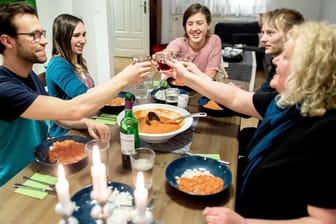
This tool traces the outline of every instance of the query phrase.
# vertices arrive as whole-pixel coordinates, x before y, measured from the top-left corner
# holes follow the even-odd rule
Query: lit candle
[[[61,205],[62,205],[63,211],[65,214],[69,215],[71,214],[67,214],[72,212],[72,204],[70,199],[69,190],[69,183],[65,177],[65,174],[63,165],[60,164],[58,167],[58,180],[56,184],[56,188],[58,200]]]
[[[98,201],[99,202],[104,202],[107,200],[109,191],[108,190],[107,182],[106,177],[106,168],[105,164],[101,163],[100,154],[98,146],[93,146],[92,158],[93,164],[91,168],[91,173],[93,185],[92,196],[92,198]]]
[[[134,191],[135,202],[136,208],[136,214],[140,219],[142,218],[144,219],[146,215],[146,206],[147,202],[148,192],[144,185],[144,176],[142,172],[138,172],[136,180],[136,187]]]

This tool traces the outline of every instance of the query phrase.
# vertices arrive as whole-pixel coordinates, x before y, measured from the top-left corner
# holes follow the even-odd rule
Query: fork
[[[38,180],[32,178],[27,176],[23,176],[23,179],[33,181],[37,183],[39,183],[45,185],[54,190],[55,188],[55,184],[50,184],[50,183]]]
[[[114,204],[115,208],[124,207],[134,207],[134,205],[122,204],[117,203],[111,200],[107,200],[110,202]],[[154,206],[155,199],[153,198],[151,198],[146,207],[147,210],[152,210]]]

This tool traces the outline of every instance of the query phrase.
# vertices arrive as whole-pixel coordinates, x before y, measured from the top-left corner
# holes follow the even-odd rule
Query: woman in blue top
[[[90,88],[94,87],[94,81],[88,72],[88,69],[83,55],[83,51],[86,41],[86,32],[83,20],[72,15],[66,14],[61,14],[55,18],[53,25],[53,44],[52,53],[53,57],[47,65],[46,76],[46,81],[49,95],[64,99],[70,99],[86,92]],[[70,128],[81,129],[88,128],[91,136],[93,137],[97,137],[97,133],[109,133],[109,129],[107,125],[100,124],[91,119],[85,118],[78,121],[50,121],[50,133],[51,137],[55,137],[65,135]],[[94,131],[90,131],[92,126],[94,126]]]

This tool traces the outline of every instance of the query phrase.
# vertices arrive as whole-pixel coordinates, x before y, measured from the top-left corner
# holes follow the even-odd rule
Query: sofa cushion
[[[235,44],[244,44],[252,46],[258,46],[259,42],[259,39],[258,34],[254,33],[233,33],[232,36],[232,43]]]
[[[214,32],[221,38],[222,43],[233,43],[232,34],[235,33],[253,33],[258,34],[259,30],[259,25],[257,21],[253,21],[255,22],[231,22],[233,23],[227,22],[221,22],[216,24]]]

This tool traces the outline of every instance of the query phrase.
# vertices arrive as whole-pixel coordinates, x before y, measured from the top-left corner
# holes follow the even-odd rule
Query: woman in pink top
[[[209,34],[210,27],[211,21],[211,12],[207,7],[197,3],[189,6],[184,13],[183,18],[183,25],[185,32],[184,37],[179,37],[170,42],[164,51],[171,51],[175,53],[187,53],[191,55],[191,60],[198,68],[201,71],[207,75],[212,79],[214,79],[220,67],[222,54],[221,55],[222,46],[220,38],[214,34]]]

